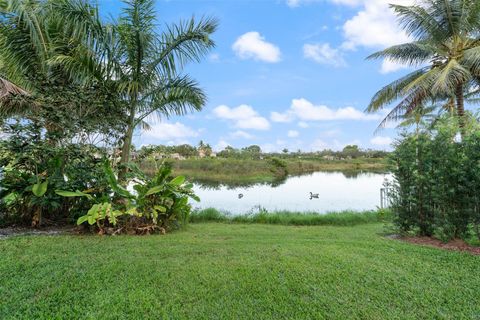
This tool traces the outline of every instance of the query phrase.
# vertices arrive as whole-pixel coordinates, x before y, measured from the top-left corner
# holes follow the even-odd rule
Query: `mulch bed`
[[[464,241],[460,239],[456,239],[452,240],[447,243],[445,243],[437,239],[430,237],[401,237],[397,239],[399,239],[402,241],[420,245],[435,247],[448,250],[467,252],[476,255],[480,255],[480,247],[471,246]]]

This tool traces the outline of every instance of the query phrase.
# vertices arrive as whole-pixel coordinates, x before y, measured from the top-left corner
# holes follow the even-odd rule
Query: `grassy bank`
[[[205,223],[191,225],[187,230],[163,236],[129,237],[68,236],[16,237],[0,240],[0,314],[2,319],[266,319],[476,319],[480,314],[480,290],[480,257],[414,245],[381,237],[382,224],[366,224],[353,227],[299,227],[287,226]]]
[[[281,211],[277,212],[263,212],[251,214],[237,215],[230,215],[212,208],[202,210],[193,212],[190,217],[190,221],[194,223],[215,222],[253,224],[251,223],[262,224],[287,225],[308,226],[319,226],[323,225],[342,226],[351,226],[360,224],[375,223],[382,222],[388,220],[390,216],[389,211],[374,211],[356,212],[352,211],[334,212],[325,214],[311,213],[305,213]]]
[[[229,184],[243,184],[267,182],[272,184],[280,179],[270,172],[272,168],[268,160],[234,159],[224,159],[220,158],[212,159],[208,158],[199,159],[189,159],[172,161],[173,170],[176,175],[183,175],[190,179],[203,182],[213,182]],[[331,161],[322,159],[312,160],[284,159],[289,174],[293,175],[297,175],[321,171],[341,171],[355,173],[361,171],[376,171],[383,172],[387,170],[387,164],[385,159],[368,159],[339,160],[333,160]],[[144,161],[140,166],[148,172],[153,173],[155,169],[154,164],[148,161]]]

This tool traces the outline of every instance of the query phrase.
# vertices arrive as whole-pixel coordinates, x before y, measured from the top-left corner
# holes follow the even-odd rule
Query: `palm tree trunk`
[[[459,121],[460,132],[462,136],[462,139],[465,134],[465,116],[464,101],[463,84],[459,84],[456,89],[455,96],[456,94],[457,114]]]
[[[126,178],[127,170],[126,164],[130,161],[130,152],[132,141],[134,128],[135,124],[134,125],[135,115],[135,106],[131,106],[129,118],[127,125],[127,130],[123,142],[121,157],[120,164],[121,168],[120,169],[118,178],[120,183],[124,183]]]

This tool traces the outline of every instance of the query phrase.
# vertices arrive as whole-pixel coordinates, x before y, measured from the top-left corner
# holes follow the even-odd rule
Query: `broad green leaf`
[[[158,185],[160,186],[156,186],[151,188],[146,192],[145,196],[147,196],[160,192],[164,190],[164,186],[162,185]]]
[[[134,196],[124,188],[120,185],[119,185],[112,168],[111,167],[109,162],[105,160],[104,165],[104,171],[108,182],[113,191],[119,195],[123,197],[131,199],[135,197]]]
[[[18,194],[17,192],[12,192],[8,194],[4,197],[3,197],[2,201],[4,201],[4,203],[8,204],[15,200],[17,198]]]
[[[129,209],[126,213],[126,214],[135,216],[140,217],[142,216],[142,214],[138,212],[136,208],[133,208]]]
[[[170,185],[175,186],[179,186],[185,182],[185,177],[183,176],[179,176],[175,178],[169,182]]]
[[[83,223],[87,221],[89,217],[87,216],[89,215],[86,215],[79,217],[77,221],[77,225],[83,224]]]
[[[201,201],[199,197],[198,196],[193,194],[194,195],[190,195],[191,198],[197,202],[200,202]]]
[[[153,207],[155,208],[154,209],[160,212],[165,213],[167,209],[163,206],[157,205]]]
[[[86,197],[90,200],[93,200],[93,197],[90,195],[83,192],[79,191],[78,190],[74,192],[70,191],[60,190],[55,190],[55,193],[61,196],[66,197]]]
[[[40,197],[41,197],[46,193],[48,185],[48,181],[44,181],[43,183],[37,183],[32,186],[32,191],[35,196]]]

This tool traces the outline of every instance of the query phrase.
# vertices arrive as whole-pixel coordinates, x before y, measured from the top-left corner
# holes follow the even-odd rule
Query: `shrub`
[[[87,192],[56,190],[57,194],[66,197],[83,197],[94,203],[85,215],[78,218],[77,224],[87,223],[95,226],[100,234],[124,232],[146,234],[157,231],[164,233],[167,229],[175,228],[188,223],[191,207],[188,202],[189,198],[199,201],[198,197],[192,191],[193,185],[185,182],[185,178],[181,176],[171,178],[171,168],[166,165],[160,166],[153,178],[149,178],[134,165],[130,164],[131,174],[131,183],[135,192],[130,192],[119,184],[113,170],[108,161],[104,161],[104,168],[105,175],[113,192],[108,196],[97,200]]]
[[[457,120],[452,118],[442,118],[432,130],[426,130],[412,134],[404,134],[392,155],[394,180],[391,186],[392,207],[395,225],[403,232],[415,231],[424,236],[430,236],[435,235],[440,238],[446,240],[457,237],[467,237],[469,232],[472,228],[478,231],[480,219],[479,211],[480,171],[480,131],[476,120],[472,120],[465,136],[460,140],[457,134],[458,128]]]
[[[3,128],[6,138],[0,141],[0,167],[3,171],[3,176],[0,182],[0,212],[3,212],[3,223],[17,223],[39,225],[45,222],[67,222],[72,221],[89,206],[88,201],[81,199],[73,200],[64,198],[55,193],[56,189],[90,190],[91,196],[100,196],[111,191],[102,172],[102,164],[101,159],[105,154],[103,150],[92,145],[72,144],[53,144],[46,136],[45,130],[40,126],[26,121],[6,123]],[[40,188],[44,190],[35,190]]]
[[[284,160],[274,157],[270,159],[269,158],[270,170],[276,177],[284,177],[288,175],[287,163]]]

